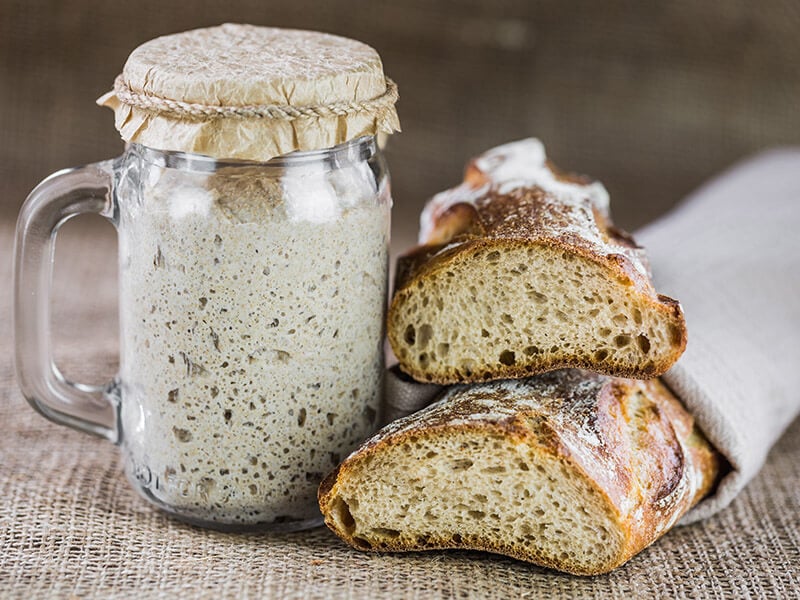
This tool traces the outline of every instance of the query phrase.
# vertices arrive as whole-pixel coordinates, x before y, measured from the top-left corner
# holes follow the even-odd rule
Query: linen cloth
[[[735,166],[695,192],[673,211],[636,233],[637,242],[647,249],[658,292],[682,301],[690,337],[686,352],[663,379],[694,416],[703,431],[732,467],[713,494],[701,502],[680,521],[684,524],[703,519],[728,506],[762,466],[771,447],[800,411],[800,148],[768,152]],[[433,401],[441,387],[412,382],[395,367],[388,371],[386,416],[393,418],[416,411]]]

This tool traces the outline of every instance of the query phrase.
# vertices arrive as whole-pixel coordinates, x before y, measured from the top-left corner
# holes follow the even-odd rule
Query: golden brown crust
[[[657,299],[649,275],[649,270],[643,249],[636,244],[632,236],[612,224],[609,218],[593,207],[588,197],[579,207],[562,203],[541,188],[518,187],[502,194],[491,189],[474,201],[453,204],[437,216],[431,235],[434,241],[413,249],[408,253],[416,256],[427,254],[431,260],[442,260],[441,248],[458,249],[468,242],[476,240],[538,243],[574,253],[589,260],[605,264],[621,282]],[[408,272],[402,281],[396,281],[396,292],[407,287],[415,277],[425,273],[424,263],[420,263],[416,271]]]
[[[319,490],[320,506],[328,526],[347,543],[361,550],[410,551],[440,548],[463,548],[493,552],[580,575],[604,573],[620,565],[661,536],[686,512],[712,489],[719,475],[721,459],[695,425],[692,417],[661,382],[624,380],[575,370],[562,370],[526,380],[450,388],[440,401],[420,412],[390,424],[365,443],[324,480]],[[370,456],[413,438],[451,436],[467,431],[487,439],[497,436],[510,444],[523,443],[564,463],[574,475],[585,480],[607,503],[622,541],[611,561],[580,568],[568,559],[544,555],[533,543],[524,547],[499,538],[467,536],[457,532],[446,532],[409,543],[400,536],[399,541],[362,539],[339,524],[332,514],[341,487],[353,488]],[[466,480],[452,481],[453,486],[470,485]],[[385,523],[386,528],[398,527],[397,523]]]
[[[590,259],[603,260],[613,256],[612,263],[626,275],[631,275],[638,286],[652,290],[645,255],[631,235],[615,226],[612,222],[606,206],[601,206],[592,200],[591,194],[580,195],[580,189],[593,182],[588,177],[573,175],[566,176],[548,159],[547,164],[557,180],[575,184],[576,198],[557,197],[554,193],[536,185],[518,184],[494,185],[489,174],[481,173],[473,160],[461,185],[439,195],[430,203],[428,231],[423,245],[447,244],[481,237],[491,239],[544,240],[565,249],[573,250]]]

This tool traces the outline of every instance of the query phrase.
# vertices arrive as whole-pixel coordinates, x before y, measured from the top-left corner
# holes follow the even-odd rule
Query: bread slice
[[[475,549],[498,553],[578,575],[601,574],[621,565],[666,532],[686,511],[708,493],[717,479],[721,461],[679,402],[658,380],[642,381],[620,379],[576,370],[564,370],[530,378],[448,388],[441,400],[419,412],[388,425],[354,452],[320,485],[319,502],[329,528],[354,548],[377,551],[408,551],[447,548]]]
[[[388,321],[388,337],[402,369],[417,380],[440,383],[480,382],[503,378],[517,378],[565,367],[585,368],[615,376],[650,378],[664,373],[684,351],[687,339],[684,317],[679,302],[655,292],[644,253],[628,235],[612,226],[608,211],[608,196],[601,184],[561,173],[547,161],[540,141],[531,139],[495,148],[468,164],[463,185],[435,196],[422,213],[421,246],[400,259]]]

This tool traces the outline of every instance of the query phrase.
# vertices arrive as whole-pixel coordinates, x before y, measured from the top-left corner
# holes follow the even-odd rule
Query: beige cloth
[[[658,289],[683,301],[690,338],[685,355],[663,378],[696,418],[708,437],[730,462],[734,470],[722,481],[715,495],[703,502],[684,519],[684,523],[704,518],[727,506],[760,469],[771,447],[800,411],[800,149],[766,153],[729,171],[692,195],[681,207],[637,234],[639,240],[649,251]]]
[[[800,411],[800,149],[770,152],[731,169],[693,194],[680,207],[636,234],[637,241],[647,249],[658,290],[683,302],[690,337],[687,352],[663,379],[684,402],[714,445],[728,460],[733,468],[713,494],[688,513],[681,523],[686,524],[709,516],[728,505],[760,469],[771,447]],[[438,394],[435,385],[414,383],[395,368],[388,372],[386,415],[395,418],[426,406]]]
[[[763,469],[728,509],[694,526],[677,528],[615,572],[595,578],[575,578],[498,556],[474,552],[434,552],[404,555],[376,555],[351,550],[326,529],[272,536],[223,534],[182,525],[149,506],[132,491],[118,466],[117,449],[107,442],[49,423],[26,405],[13,379],[10,304],[12,222],[0,220],[0,545],[0,598],[378,598],[599,598],[647,598],[796,597],[800,584],[800,529],[797,491],[800,487],[800,422],[796,422],[774,449]],[[66,375],[80,381],[99,381],[115,372],[116,339],[115,240],[109,226],[99,227],[88,218],[66,226],[57,250],[54,313],[58,361]]]

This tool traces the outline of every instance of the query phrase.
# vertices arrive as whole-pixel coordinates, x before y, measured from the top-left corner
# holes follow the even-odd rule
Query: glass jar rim
[[[145,162],[164,168],[171,168],[190,171],[213,172],[223,168],[239,167],[278,168],[282,169],[320,163],[340,166],[368,160],[379,151],[376,136],[369,135],[356,138],[329,148],[306,151],[297,151],[261,162],[248,160],[214,158],[207,155],[175,151],[160,150],[136,143],[129,143],[125,152],[136,152]]]

